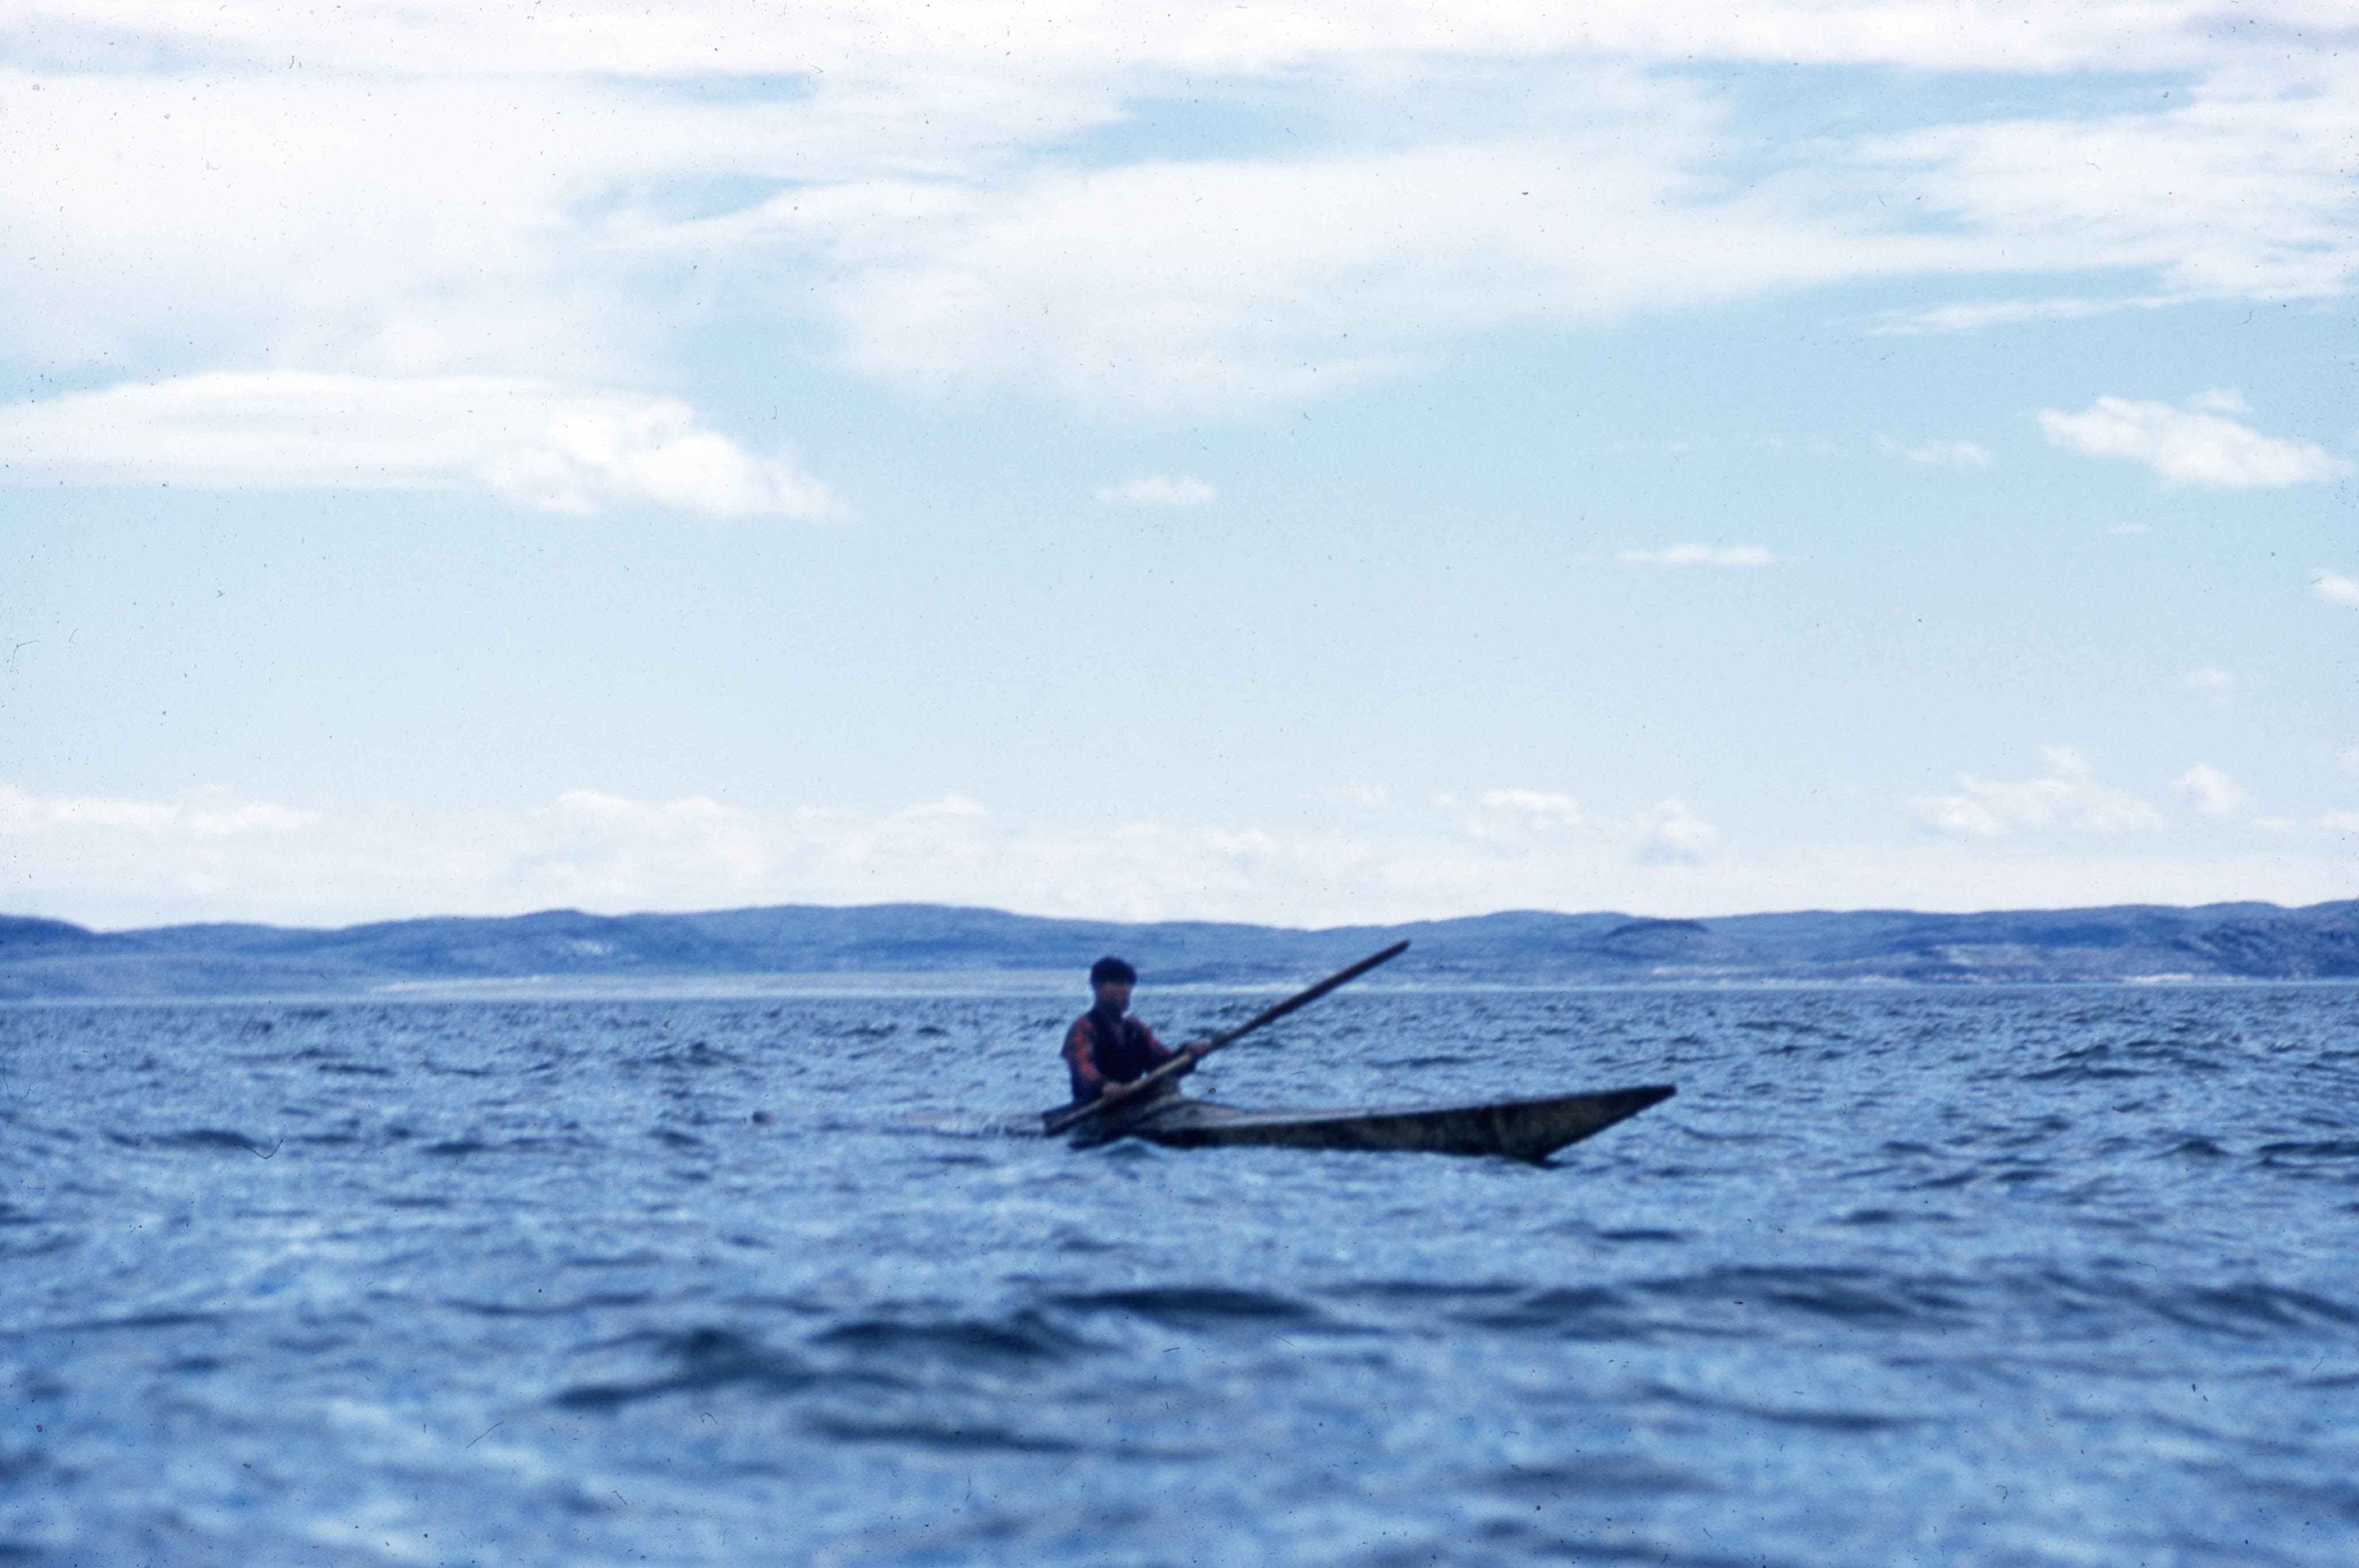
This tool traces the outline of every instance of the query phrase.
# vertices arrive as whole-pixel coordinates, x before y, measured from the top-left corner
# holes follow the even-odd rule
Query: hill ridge
[[[1308,929],[1207,921],[1134,923],[1051,917],[946,904],[775,905],[693,913],[603,915],[560,908],[509,916],[435,916],[324,929],[223,922],[104,933],[57,920],[0,915],[0,1000],[350,994],[507,982],[598,987],[864,976],[1048,977],[1081,974],[1102,952],[1121,951],[1151,984],[1264,984],[1313,977],[1406,936],[1413,950],[1382,976],[1386,984],[1669,985],[1788,983],[2076,983],[2167,979],[2247,980],[2359,978],[2359,899],[2290,909],[2257,903],[1936,914],[1901,910],[1806,911],[1696,919],[1521,910],[1430,921]]]

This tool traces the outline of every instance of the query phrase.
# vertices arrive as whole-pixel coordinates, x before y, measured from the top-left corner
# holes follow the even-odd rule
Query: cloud
[[[2127,459],[2147,464],[2169,483],[2239,488],[2279,487],[2332,478],[2351,471],[2351,465],[2313,444],[2286,441],[2262,435],[2213,411],[2224,407],[2243,409],[2241,400],[2223,405],[2221,393],[2211,393],[2193,400],[2192,408],[2101,395],[2087,411],[2073,416],[2045,408],[2038,416],[2051,443],[2094,456]]]
[[[9,908],[111,926],[228,918],[320,924],[439,914],[506,914],[567,906],[607,912],[922,901],[1091,918],[1249,920],[1312,926],[1431,918],[1522,907],[1712,915],[1755,910],[1909,907],[1951,910],[2266,898],[2294,904],[2344,897],[2359,867],[2350,842],[2359,814],[2332,814],[2279,827],[2315,848],[2198,860],[2128,851],[2136,839],[2082,838],[2073,847],[1932,837],[1900,845],[1807,845],[1735,853],[1675,797],[1628,818],[1564,820],[1560,795],[1501,790],[1496,806],[1444,810],[1391,833],[1143,822],[1093,828],[1020,819],[955,795],[881,811],[809,806],[756,810],[696,796],[651,801],[581,788],[524,808],[416,809],[396,802],[279,802],[208,791],[173,799],[43,795],[0,784],[0,877]],[[1478,831],[1483,816],[1558,817],[1556,826],[1509,836]]]
[[[1883,450],[1920,465],[1964,468],[1988,468],[1996,460],[1988,451],[1973,442],[1931,440],[1916,445],[1904,447],[1888,439],[1881,439],[1880,444]]]
[[[1718,842],[1719,830],[1694,814],[1683,802],[1672,797],[1660,802],[1639,818],[1642,837],[1639,857],[1645,860],[1692,862],[1698,860]]]
[[[2315,597],[2328,603],[2351,608],[2359,608],[2359,581],[2325,568],[2313,568],[2311,575]]]
[[[2019,828],[2040,829],[2054,827],[2098,833],[2159,830],[2164,822],[2158,811],[2135,795],[2094,780],[2085,761],[2071,747],[2049,747],[2040,753],[2051,771],[2046,777],[2010,783],[1961,776],[1962,794],[1912,799],[1910,805],[1926,822],[1943,832],[1973,837],[1999,838]]]
[[[2202,667],[2189,672],[2181,677],[2180,685],[2187,689],[2211,694],[2213,703],[2223,705],[2229,703],[2234,686],[2234,677],[2227,672],[2213,667]]]
[[[1218,498],[1213,486],[1198,480],[1155,475],[1134,479],[1119,485],[1098,487],[1094,495],[1100,503],[1176,507],[1209,505]]]
[[[1887,312],[1875,319],[1867,329],[1870,335],[1915,335],[1974,331],[1995,326],[2006,326],[2042,321],[2080,319],[2125,309],[2160,308],[2180,302],[2168,296],[2112,299],[2070,298],[1954,303],[1920,309]]]
[[[2314,48],[2282,50],[2272,66],[2225,62],[2135,110],[2107,105],[2090,113],[1949,124],[1868,141],[1857,153],[1862,165],[1881,164],[1916,192],[1912,204],[1961,234],[1993,242],[1985,270],[2116,276],[2128,284],[2115,297],[2122,304],[2217,298],[2329,298],[2350,288],[2354,241],[2322,199],[2334,167],[2354,129],[2353,65],[2323,36]],[[2060,300],[2056,315],[2087,314]]]
[[[2253,819],[2252,826],[2273,834],[2287,836],[2321,836],[2346,838],[2359,834],[2359,812],[2344,811],[2329,811],[2307,819],[2286,817],[2264,817]]]
[[[1471,809],[1457,809],[1461,830],[1475,844],[1507,853],[1539,857],[1617,856],[1641,865],[1697,865],[1718,844],[1720,831],[1678,798],[1667,798],[1629,817],[1599,816],[1584,810],[1574,797],[1559,793],[1524,789],[1485,791]],[[1440,804],[1456,808],[1455,800],[1446,796]]]
[[[217,791],[201,792],[179,802],[157,802],[90,795],[35,796],[12,787],[0,786],[0,836],[20,835],[42,829],[117,831],[150,840],[177,836],[200,841],[299,831],[323,820],[321,812],[268,802],[235,799]]]
[[[1452,814],[1461,832],[1471,843],[1501,852],[1528,854],[1560,851],[1594,826],[1575,797],[1560,793],[1516,788],[1484,792],[1470,807],[1452,796],[1439,796],[1435,803]]]
[[[2220,297],[2337,297],[2359,269],[2359,243],[2343,217],[2347,144],[2359,124],[2347,67],[2320,47],[2217,74],[2138,112],[1958,124],[1892,136],[1810,137],[1766,166],[1732,167],[1724,151],[1752,128],[1734,105],[1667,70],[1635,78],[1569,50],[1587,110],[1497,131],[1444,115],[1426,141],[1292,157],[1163,162],[1021,180],[991,197],[940,199],[934,184],[859,191],[857,210],[885,220],[832,241],[856,283],[839,297],[853,362],[925,385],[1017,379],[1093,402],[1176,403],[1302,397],[1419,362],[1444,335],[1522,322],[1574,325],[1874,277],[1961,278],[2024,273],[2107,277],[2126,296],[2044,316]],[[1939,31],[1931,13],[1898,6],[1882,19],[1901,31]],[[1673,27],[1712,48],[1712,21],[1681,9]],[[1804,32],[1826,20],[1767,11]]]
[[[1481,810],[1490,820],[1511,822],[1520,831],[1581,827],[1588,819],[1575,798],[1563,794],[1526,789],[1508,789],[1486,792],[1478,798]]]
[[[628,393],[577,390],[528,380],[485,377],[387,378],[275,372],[202,374],[0,407],[0,461],[18,482],[49,475],[103,483],[165,483],[212,489],[483,489],[531,511],[587,514],[618,505],[646,504],[712,517],[840,515],[843,509],[825,486],[782,456],[760,457],[698,424],[694,409],[679,399]]]
[[[225,0],[199,13],[158,1],[17,0],[11,14],[43,57],[67,57],[95,43],[131,35],[205,66],[278,66],[295,53],[306,70],[603,74],[628,80],[715,73],[714,45],[725,38],[729,69],[759,79],[823,68],[831,74],[897,60],[912,70],[1020,63],[1026,72],[1172,70],[1276,75],[1316,63],[1391,62],[1407,54],[1435,62],[1588,52],[1660,60],[1696,59],[2056,73],[2081,68],[2141,70],[2277,57],[2322,27],[2319,0],[2252,0],[2239,10],[2252,28],[2221,29],[2214,13],[2175,0],[2126,0],[2031,13],[1957,9],[1935,0],[1779,0],[1737,10],[1712,4],[1625,0],[1435,14],[1384,0],[1340,0],[1309,10],[1203,5],[1148,12],[1112,0],[1083,0],[1048,17],[1021,0],[976,0],[939,16],[900,0],[841,0],[750,17],[730,0],[686,0],[651,10],[636,0],[582,0],[551,18],[452,0],[408,0],[381,8],[382,25],[360,29],[329,13],[291,12],[269,0]]]
[[[1656,551],[1625,550],[1616,557],[1624,563],[1680,567],[1699,565],[1727,568],[1760,567],[1775,563],[1776,557],[1765,547],[1752,546],[1712,546],[1697,544],[1681,544]]]
[[[595,789],[573,789],[526,810],[416,811],[393,803],[280,803],[206,792],[174,800],[45,795],[0,785],[0,856],[12,904],[130,922],[219,917],[339,920],[437,912],[487,914],[560,906],[609,910],[717,908],[764,903],[950,902],[1059,914],[1126,918],[1237,918],[1324,924],[1494,909],[1649,902],[1645,889],[1701,871],[1718,833],[1676,798],[1626,819],[1597,819],[1562,793],[1499,789],[1388,835],[1138,822],[1090,829],[1013,821],[959,794],[891,809],[746,809],[700,796],[649,802]]]
[[[2251,796],[2226,775],[2207,764],[2198,763],[2174,783],[2173,787],[2192,796],[2199,809],[2208,815],[2227,816],[2251,805]]]
[[[210,66],[269,64],[284,69],[290,52],[313,70],[608,74],[628,80],[712,72],[715,38],[727,37],[729,68],[750,76],[872,67],[881,59],[938,69],[1021,59],[1030,71],[1105,70],[1112,60],[1137,68],[1276,73],[1316,61],[1388,60],[1406,53],[1438,60],[1591,51],[1635,58],[1731,59],[2054,72],[2082,67],[2141,70],[2201,64],[2225,54],[2270,58],[2293,27],[2318,26],[2317,0],[2256,0],[2243,9],[2261,36],[2251,44],[2177,0],[2122,0],[2027,16],[1884,0],[1783,0],[1735,12],[1720,5],[1620,0],[1436,16],[1381,0],[1343,0],[1305,12],[1205,5],[1149,13],[1110,0],[1086,0],[1047,18],[1019,0],[977,0],[938,17],[897,0],[839,0],[753,19],[727,0],[683,0],[653,11],[632,0],[582,0],[549,19],[451,0],[414,0],[384,9],[384,26],[357,29],[329,14],[290,12],[268,0],[228,0],[200,14],[162,3],[93,5],[89,0],[19,0],[13,14],[45,55],[60,56],[127,33]]]
[[[1091,0],[1048,17],[1012,0],[928,10],[877,0],[754,11],[715,0],[513,8],[405,0],[365,27],[249,0],[202,8],[33,0],[14,8],[0,91],[9,119],[0,351],[52,367],[133,366],[141,378],[255,363],[387,375],[522,374],[574,384],[641,384],[681,332],[715,322],[799,353],[817,327],[844,363],[906,386],[999,387],[1107,406],[1231,405],[1307,396],[1432,359],[1453,335],[1528,324],[1574,325],[1867,278],[2083,277],[2120,287],[2128,301],[2340,296],[2359,255],[2345,218],[2352,70],[2310,5],[2247,4],[2236,29],[2176,0],[2125,0],[2028,18],[1910,0],[1555,6],[1433,12],[1372,0],[1285,11],[1217,5],[1156,13]],[[1799,138],[1724,83],[1727,61],[1999,73],[2034,80],[2060,114],[1865,136],[1843,124]],[[2176,93],[2125,111],[2106,73],[2180,72]],[[1162,119],[1176,101],[1265,104],[1282,134],[1214,114]],[[2120,308],[2092,284],[2045,314]],[[1413,114],[1371,115],[1372,88]]]
[[[1684,89],[1644,84],[1591,68],[1602,124],[1551,126],[1547,135],[1462,135],[1419,146],[1321,151],[1309,156],[1171,159],[1079,171],[1060,165],[1016,173],[989,188],[904,178],[855,180],[779,198],[719,229],[751,254],[799,250],[826,258],[828,309],[852,366],[896,382],[944,392],[1022,384],[1091,406],[1175,408],[1312,398],[1418,363],[1440,340],[1522,320],[1592,321],[1923,265],[1922,243],[1905,236],[1843,235],[1813,217],[1744,195],[1701,199],[1684,162],[1706,157],[1709,115]],[[1626,134],[1625,117],[1650,125],[1643,142]]]

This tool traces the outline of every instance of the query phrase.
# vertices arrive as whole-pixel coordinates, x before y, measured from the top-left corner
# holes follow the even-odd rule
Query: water
[[[2349,1564],[2359,1557],[2359,989],[2250,989],[1341,994],[1222,1057],[1200,1078],[1240,1104],[1408,1102],[1676,1080],[1680,1097],[1538,1167],[1487,1159],[1068,1146],[1007,1130],[1018,1114],[1060,1098],[1064,998],[920,996],[582,1002],[7,1008],[0,1030],[0,1562],[49,1565],[962,1563]],[[1251,1012],[1266,996],[1142,995],[1165,1036]]]

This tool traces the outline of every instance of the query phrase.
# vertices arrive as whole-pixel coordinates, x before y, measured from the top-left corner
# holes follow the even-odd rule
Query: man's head
[[[1099,960],[1092,968],[1090,978],[1096,1004],[1119,1013],[1126,1010],[1136,978],[1134,968],[1122,959],[1109,956]]]

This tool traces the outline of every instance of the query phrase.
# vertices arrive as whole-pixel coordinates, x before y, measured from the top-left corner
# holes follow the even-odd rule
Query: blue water
[[[2352,1564],[2359,1550],[2359,989],[2294,988],[1341,994],[1218,1059],[1197,1081],[1242,1104],[1399,1103],[1677,1081],[1679,1097],[1541,1166],[1435,1156],[1069,1147],[1009,1129],[1062,1094],[1055,1047],[1071,1000],[1005,996],[6,1009],[0,1026],[0,1562],[46,1565],[1014,1563]],[[1251,1011],[1267,997],[1141,993],[1166,1038]]]

